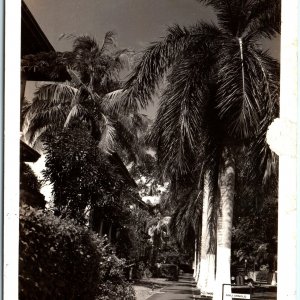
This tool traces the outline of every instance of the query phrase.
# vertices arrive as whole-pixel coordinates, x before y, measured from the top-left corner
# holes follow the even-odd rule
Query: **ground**
[[[152,295],[159,293],[161,289],[175,284],[178,282],[169,281],[164,278],[147,278],[149,279],[144,279],[137,282],[133,284],[133,287],[135,291],[137,300],[143,300],[147,299]]]

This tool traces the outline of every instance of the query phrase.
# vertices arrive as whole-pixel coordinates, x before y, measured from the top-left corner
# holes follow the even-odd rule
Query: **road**
[[[196,287],[194,280],[191,274],[185,274],[180,277],[178,282],[174,282],[169,286],[163,288],[157,293],[146,299],[148,300],[205,300],[212,299],[210,298],[201,296],[199,291]],[[277,299],[276,292],[271,292],[266,290],[260,292],[258,288],[251,296],[251,300],[262,300],[260,299],[269,300]]]
[[[146,300],[186,300],[201,299],[199,290],[196,287],[196,285],[193,278],[191,274],[185,274],[180,277],[178,282],[174,282],[174,284],[170,286],[166,287],[162,289],[158,293],[153,295]]]

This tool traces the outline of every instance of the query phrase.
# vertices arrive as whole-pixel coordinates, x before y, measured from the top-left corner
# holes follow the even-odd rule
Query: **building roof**
[[[31,68],[27,66],[22,68],[25,75],[25,79],[28,81],[63,81],[68,80],[71,78],[63,65],[58,67],[53,59],[53,54],[55,54],[55,50],[44,33],[28,8],[24,1],[22,1],[21,8],[21,58],[23,58],[30,55],[34,55],[42,53],[49,53],[48,57],[49,61],[47,62],[48,66],[42,69],[33,67]],[[50,73],[55,69],[56,76]]]
[[[24,1],[22,1],[21,10],[21,58],[25,55],[32,54],[36,54],[40,52],[46,52],[55,51],[53,47],[42,30],[30,11]]]
[[[35,162],[40,158],[40,154],[21,140],[20,141],[20,156],[21,154],[20,160],[24,162]]]

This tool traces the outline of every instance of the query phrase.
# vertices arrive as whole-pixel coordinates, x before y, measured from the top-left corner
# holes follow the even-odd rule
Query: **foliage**
[[[20,271],[19,275],[20,283],[20,299],[28,299],[32,300],[39,299],[127,299],[134,299],[134,293],[132,289],[124,280],[123,271],[125,265],[125,261],[118,259],[111,251],[105,239],[101,239],[94,233],[82,226],[76,225],[73,221],[56,217],[50,213],[45,213],[27,206],[22,206],[20,210]]]
[[[24,162],[20,162],[20,201],[21,203],[25,203],[34,207],[43,208],[44,208],[46,203],[45,200],[45,196],[40,193],[41,183],[39,179],[38,179],[29,165]]]
[[[45,178],[49,180],[53,186],[54,205],[56,212],[63,217],[68,216],[83,224],[89,223],[93,230],[98,231],[101,220],[113,227],[114,233],[112,237],[112,242],[116,249],[116,253],[121,257],[138,259],[146,254],[144,249],[147,245],[147,233],[145,233],[144,224],[149,217],[149,214],[145,208],[139,208],[134,202],[139,200],[139,196],[132,186],[132,179],[115,165],[108,155],[100,152],[97,148],[97,143],[87,132],[84,128],[78,128],[74,127],[55,132],[52,135],[48,134],[44,141],[46,153],[46,169],[44,172]],[[118,231],[117,239],[115,236]]]
[[[178,266],[174,264],[162,264],[160,268],[161,273],[161,277],[166,278],[168,278],[170,280],[178,280]]]
[[[154,276],[158,275],[156,271],[155,264],[159,262],[165,262],[178,264],[179,260],[179,256],[183,257],[185,253],[184,247],[180,247],[177,241],[180,241],[179,235],[176,234],[186,227],[181,225],[182,219],[178,220],[178,224],[173,223],[168,216],[174,214],[174,210],[175,208],[172,201],[169,201],[171,188],[168,187],[168,182],[162,183],[159,179],[156,155],[152,153],[146,155],[143,160],[142,164],[132,166],[130,173],[135,179],[138,185],[140,194],[145,202],[152,198],[159,199],[159,204],[151,204],[151,213],[145,221],[144,229],[147,233],[148,242],[147,249],[150,255],[144,261],[151,270]],[[190,209],[189,214],[193,209],[196,216],[199,212],[195,207],[197,204]],[[189,235],[190,241],[193,241],[194,237],[192,233],[192,239]],[[185,201],[186,204],[191,204],[194,202]],[[187,240],[184,246],[190,246]],[[190,247],[186,247],[192,251],[193,245]],[[185,198],[183,194],[181,198]],[[186,263],[186,260],[182,262]]]
[[[130,173],[132,177],[136,180],[140,179],[143,176],[147,178],[154,178],[157,170],[156,159],[153,155],[149,154],[145,154],[140,164],[133,164],[131,168],[130,169]]]
[[[148,227],[149,220],[153,220],[154,216],[150,214],[147,210],[136,207],[132,207],[131,212],[130,220],[128,224],[129,238],[131,242],[132,248],[131,246],[129,258],[137,262],[141,261],[147,264],[149,257],[147,253],[151,244],[149,240],[150,237],[147,231]]]
[[[254,264],[257,271],[262,264],[268,264],[271,270],[276,270],[277,244],[278,204],[275,198],[267,198],[260,207],[252,207],[251,209],[244,211],[240,211],[239,217],[234,220],[234,224],[232,240],[233,265],[243,264],[246,258],[248,264],[248,268],[253,269]]]
[[[177,210],[174,220],[175,224],[181,224],[184,228],[178,236],[186,235],[188,231],[199,219],[195,220],[193,213],[199,205],[198,196],[203,188],[204,173],[209,172],[211,179],[209,190],[213,193],[209,220],[211,232],[216,232],[216,210],[218,206],[218,175],[222,166],[222,151],[227,148],[235,157],[240,147],[247,146],[249,153],[249,169],[254,169],[255,181],[267,183],[271,173],[276,171],[276,157],[269,148],[265,140],[267,128],[279,112],[279,63],[260,47],[261,38],[271,38],[280,33],[280,1],[255,1],[248,0],[240,1],[199,0],[199,2],[212,6],[218,16],[218,24],[200,22],[194,26],[182,27],[175,25],[169,28],[165,37],[147,48],[131,76],[125,84],[123,100],[120,104],[115,106],[115,111],[129,107],[137,110],[139,106],[144,108],[152,101],[152,97],[163,78],[167,77],[167,85],[162,95],[158,112],[147,142],[156,148],[160,176],[170,181],[171,198]],[[179,197],[185,192],[186,187],[194,186],[194,190],[190,192],[189,200],[195,202],[194,207],[187,208],[185,197]]]
[[[75,127],[58,131],[46,137],[44,142],[46,153],[46,168],[44,172],[45,179],[49,180],[53,186],[54,205],[60,214],[64,215],[68,215],[78,221],[85,222],[86,209],[92,210],[98,208],[104,210],[104,216],[109,217],[113,222],[117,219],[124,219],[124,223],[128,218],[128,206],[125,197],[122,197],[122,193],[130,192],[131,178],[119,170],[117,165],[113,163],[108,155],[100,152],[97,148],[97,143],[87,132],[84,128],[79,128]]]
[[[38,179],[29,165],[23,162],[21,162],[20,167],[20,188],[23,189],[30,191],[35,192],[39,191],[41,187],[41,183]]]
[[[98,297],[97,300],[108,300],[112,299],[121,300],[134,300],[135,298],[135,293],[133,289],[128,283],[124,282],[117,284],[113,281],[108,281],[105,283],[100,285],[100,292],[101,296]]]
[[[148,243],[143,232],[142,222],[146,219],[147,212],[132,204],[139,200],[139,196],[132,186],[132,179],[113,161],[109,155],[100,152],[97,148],[97,143],[87,132],[84,128],[78,128],[74,127],[55,132],[51,135],[48,134],[44,142],[46,153],[46,168],[43,175],[53,184],[54,207],[57,213],[63,217],[68,216],[83,224],[89,223],[93,230],[99,231],[101,220],[113,228],[112,242],[116,248],[116,252],[120,257],[131,258],[133,257],[138,258],[142,255],[140,250]],[[108,227],[106,232],[102,232],[102,234],[108,234]]]
[[[136,162],[142,152],[138,143],[141,133],[149,126],[147,116],[136,113],[132,114],[115,114],[110,111],[110,103],[120,88],[119,72],[126,64],[127,50],[116,49],[113,32],[108,32],[105,36],[102,45],[98,44],[93,38],[86,36],[75,37],[72,51],[54,54],[52,53],[26,57],[23,62],[24,67],[42,69],[45,64],[48,69],[54,61],[57,65],[64,66],[70,76],[69,81],[44,84],[37,89],[34,97],[23,110],[25,118],[23,129],[25,136],[33,145],[42,140],[43,150],[47,152],[45,176],[53,186],[54,202],[59,214],[68,215],[82,222],[86,221],[84,217],[87,211],[101,210],[101,216],[118,225],[123,218],[123,226],[129,217],[128,197],[123,197],[123,193],[132,194],[135,184],[122,162]]]
[[[273,269],[276,269],[277,243],[278,207],[277,199],[278,195],[278,161],[274,164],[275,170],[268,181],[268,185],[264,185],[263,181],[258,182],[252,175],[253,171],[249,165],[249,157],[245,157],[250,153],[245,149],[241,149],[237,155],[237,160],[236,169],[237,175],[235,195],[234,215],[233,222],[232,249],[232,253],[233,265],[237,265],[243,264],[245,259],[249,262],[249,268],[253,268],[254,263],[256,266],[256,271],[261,264],[266,263]],[[257,174],[261,170],[256,170]]]
[[[41,85],[36,91],[34,97],[23,109],[24,120],[23,127],[23,132],[26,139],[33,146],[37,145],[44,133],[63,128],[70,127],[80,124],[85,124],[93,138],[98,141],[97,145],[102,152],[109,153],[121,151],[127,151],[131,160],[135,160],[140,151],[137,143],[138,135],[147,127],[148,119],[143,115],[137,113],[126,115],[122,112],[116,115],[110,111],[110,105],[120,86],[119,73],[126,64],[126,58],[129,53],[126,49],[120,50],[116,48],[113,33],[108,31],[101,46],[94,39],[88,36],[79,36],[74,39],[72,51],[55,54],[51,53],[45,53],[27,57],[22,62],[29,68],[43,69],[44,65],[48,66],[48,60],[55,61],[57,65],[63,66],[68,72],[69,80],[65,82],[53,82]],[[53,67],[53,72],[58,68]]]
[[[194,185],[190,184],[190,187],[185,187],[181,186],[177,191],[175,195],[171,191],[169,194],[169,204],[172,208],[172,217],[170,223],[170,230],[172,234],[178,242],[183,248],[192,249],[194,248],[194,242],[200,223],[201,225],[202,208],[203,196],[202,189]]]

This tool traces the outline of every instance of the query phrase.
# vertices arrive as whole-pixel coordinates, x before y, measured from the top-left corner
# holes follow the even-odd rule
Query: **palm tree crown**
[[[170,28],[166,37],[162,40],[151,45],[144,53],[143,57],[124,87],[125,92],[122,101],[115,104],[115,109],[146,107],[162,78],[167,74],[168,84],[162,98],[150,140],[158,149],[158,159],[165,172],[172,176],[191,172],[197,164],[195,160],[204,162],[210,160],[212,154],[217,153],[218,145],[244,142],[262,136],[263,142],[267,126],[278,112],[279,76],[279,66],[276,60],[260,47],[261,38],[270,38],[280,32],[280,1],[273,2],[248,0],[240,1],[215,0],[207,1],[198,1],[213,6],[218,18],[218,25],[202,23],[187,28],[176,25]]]

